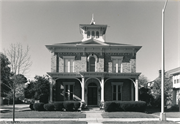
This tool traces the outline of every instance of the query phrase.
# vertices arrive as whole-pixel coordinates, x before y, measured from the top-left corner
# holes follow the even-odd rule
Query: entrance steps
[[[103,110],[96,106],[97,107],[92,106],[88,106],[87,109],[83,110],[82,111],[82,112],[89,113],[101,113],[105,111]]]

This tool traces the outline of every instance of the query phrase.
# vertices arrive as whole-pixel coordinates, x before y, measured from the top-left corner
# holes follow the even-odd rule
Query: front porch
[[[76,100],[84,102],[89,106],[99,106],[106,101],[113,101],[111,100],[118,101],[138,101],[138,78],[140,74],[141,73],[116,73],[96,72],[80,72],[79,74],[77,73],[47,73],[51,76],[50,95],[50,102],[57,101],[72,100]]]

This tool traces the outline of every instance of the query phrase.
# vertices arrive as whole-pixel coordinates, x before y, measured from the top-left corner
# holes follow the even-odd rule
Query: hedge
[[[54,105],[52,104],[44,104],[44,109],[48,111],[54,111]]]
[[[144,112],[146,108],[146,102],[142,101],[107,101],[106,103],[105,101],[105,106],[104,108],[106,112],[122,111],[127,111],[140,112]]]
[[[64,106],[63,108],[63,102],[55,102],[54,104],[53,102],[54,108],[54,110],[57,111],[63,111]]]
[[[33,106],[34,110],[39,111],[44,111],[45,110],[44,107],[44,103],[34,103]]]
[[[31,104],[30,104],[29,108],[30,106],[31,110],[42,111],[46,110],[47,111],[55,111],[53,110],[58,111],[64,111],[62,110],[71,111],[76,111],[80,108],[81,104],[81,102],[79,101],[61,101],[63,102],[58,102],[47,104],[41,103],[43,102]]]

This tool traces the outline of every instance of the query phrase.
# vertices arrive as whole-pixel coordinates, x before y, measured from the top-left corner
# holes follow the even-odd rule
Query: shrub
[[[117,101],[119,102],[111,101],[107,101],[109,102],[105,102],[105,108],[104,106],[105,111],[109,112],[120,111],[129,111],[140,112],[144,112],[146,108],[146,102],[142,101]]]
[[[29,106],[30,109],[33,110],[34,110],[32,102]]]
[[[55,102],[54,104],[53,102],[54,108],[54,110],[58,111],[62,111],[63,109],[63,102]]]
[[[120,109],[124,111],[131,111],[140,112],[144,112],[146,108],[146,102],[142,101],[124,101],[120,102]]]
[[[54,105],[52,104],[44,104],[44,109],[48,111],[53,111],[54,109]]]
[[[74,109],[74,101],[65,101],[64,100],[63,105],[67,112],[68,111],[73,111]]]
[[[115,102],[111,101],[106,101],[108,102],[105,102],[104,106],[104,110],[107,112],[111,112],[116,111],[118,110],[118,106]]]
[[[33,108],[35,109],[33,110],[40,111],[44,111],[44,103],[34,103]]]
[[[179,106],[178,105],[175,105],[171,106],[170,110],[174,111],[178,111],[179,110]]]
[[[76,110],[76,111],[80,108],[81,102],[79,101],[74,101],[74,110]]]

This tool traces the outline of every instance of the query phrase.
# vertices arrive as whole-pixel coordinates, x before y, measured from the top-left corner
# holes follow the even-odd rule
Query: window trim
[[[65,69],[65,59],[70,59],[71,60],[72,59],[73,60],[72,65],[72,72],[71,71],[71,62],[69,60],[67,64],[68,64],[68,69],[67,73],[72,73],[73,71],[74,73],[74,64],[75,56],[63,56],[64,64],[64,72],[66,72]]]
[[[122,61],[123,61],[123,56],[111,56],[111,60],[112,60],[112,73],[114,71],[114,68],[113,67],[115,67],[115,73],[122,73],[123,70],[122,70]],[[113,61],[117,60],[118,61],[118,63],[116,63],[116,65],[113,65]],[[120,70],[119,70],[119,67],[120,67]],[[120,62],[119,61],[120,61]]]

